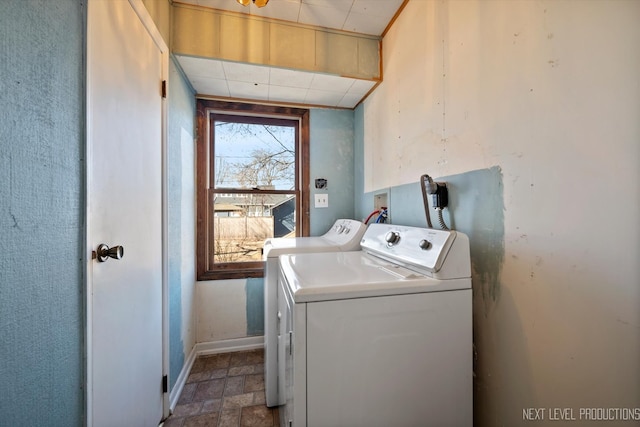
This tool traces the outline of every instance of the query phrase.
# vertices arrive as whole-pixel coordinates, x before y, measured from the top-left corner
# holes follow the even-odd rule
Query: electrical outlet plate
[[[328,194],[322,193],[324,194],[315,194],[315,205],[314,203],[315,208],[328,208]]]

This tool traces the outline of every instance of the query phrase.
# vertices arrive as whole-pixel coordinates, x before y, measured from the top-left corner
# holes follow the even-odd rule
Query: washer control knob
[[[344,226],[342,225],[338,225],[336,229],[337,233],[340,234],[344,231]]]
[[[350,228],[348,228],[345,226],[344,230],[344,234],[349,234],[350,230]]]
[[[424,239],[419,242],[419,247],[423,250],[427,250],[431,248],[432,246],[432,245],[428,240]]]
[[[400,235],[398,232],[394,231],[390,231],[385,235],[385,239],[387,243],[391,246],[397,243],[400,239]]]

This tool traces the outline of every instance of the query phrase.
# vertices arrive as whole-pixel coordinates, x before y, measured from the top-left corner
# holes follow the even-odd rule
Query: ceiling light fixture
[[[244,6],[248,6],[251,2],[259,8],[266,6],[269,1],[270,0],[236,0],[238,3]]]

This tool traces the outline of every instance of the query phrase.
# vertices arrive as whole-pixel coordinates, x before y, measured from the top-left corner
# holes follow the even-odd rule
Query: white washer
[[[264,288],[264,299],[265,357],[265,381],[266,403],[269,407],[281,405],[284,401],[279,395],[279,389],[283,391],[283,385],[278,386],[278,333],[277,329],[278,315],[277,301],[278,271],[278,258],[281,254],[339,251],[360,251],[360,242],[367,226],[360,221],[348,219],[338,219],[325,235],[313,237],[283,238],[272,238],[265,241],[263,252],[263,259],[265,263]]]
[[[281,256],[278,296],[281,314],[279,329],[282,341],[280,367],[286,386],[284,407],[280,409],[281,425],[298,427],[365,426],[472,426],[472,297],[470,273],[469,242],[467,236],[457,232],[372,223],[368,228],[361,243],[362,251],[343,253],[295,254]]]

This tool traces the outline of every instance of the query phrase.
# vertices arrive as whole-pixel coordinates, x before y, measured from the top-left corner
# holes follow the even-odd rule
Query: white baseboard
[[[222,353],[259,349],[264,347],[264,336],[252,336],[248,337],[203,343],[197,343],[194,348],[196,356],[215,354]]]
[[[187,380],[192,367],[197,357],[203,355],[207,355],[230,352],[245,351],[264,348],[264,336],[253,336],[249,337],[241,338],[195,344],[190,353],[179,375],[175,385],[170,393],[170,411],[173,413],[181,393]]]

